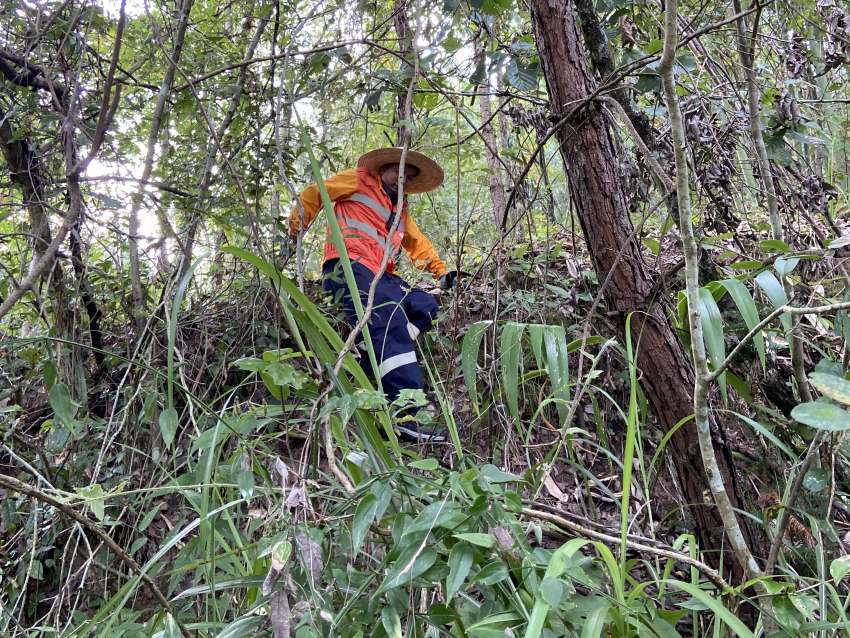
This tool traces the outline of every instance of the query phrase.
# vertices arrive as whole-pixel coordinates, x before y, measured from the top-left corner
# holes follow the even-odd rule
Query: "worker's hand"
[[[442,290],[451,290],[456,284],[458,279],[470,274],[462,271],[448,271],[439,278],[439,285]]]

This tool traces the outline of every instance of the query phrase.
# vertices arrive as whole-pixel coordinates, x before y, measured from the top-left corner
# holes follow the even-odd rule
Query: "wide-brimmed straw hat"
[[[444,179],[444,173],[439,164],[420,152],[408,150],[406,155],[405,164],[416,167],[419,171],[418,175],[407,180],[404,187],[405,193],[422,193],[430,191],[440,186]],[[399,164],[403,149],[398,147],[387,147],[373,150],[361,156],[357,163],[357,167],[367,167],[377,177],[381,168],[388,164]]]

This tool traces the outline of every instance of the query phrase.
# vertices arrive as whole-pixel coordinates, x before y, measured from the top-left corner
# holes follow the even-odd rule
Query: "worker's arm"
[[[405,249],[416,267],[431,272],[437,280],[446,273],[446,267],[434,249],[429,239],[424,235],[410,215],[407,215],[405,227],[405,234],[402,241],[402,245]]]
[[[301,207],[297,202],[290,213],[289,222],[289,235],[295,237],[300,229],[306,230],[315,218],[322,207],[321,194],[317,184],[310,184],[299,196]],[[335,201],[346,198],[356,192],[358,182],[357,169],[349,169],[327,179],[324,183],[331,201]],[[303,206],[303,224],[301,223],[302,219],[301,206]]]

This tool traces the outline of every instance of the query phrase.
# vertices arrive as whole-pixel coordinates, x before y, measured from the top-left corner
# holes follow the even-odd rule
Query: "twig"
[[[193,0],[182,0],[179,4],[179,15],[175,36],[173,54],[169,56],[163,51],[168,62],[151,118],[151,123],[148,135],[146,153],[140,178],[140,184],[150,179],[153,169],[157,143],[168,99],[173,83],[177,65],[183,48]],[[145,305],[141,279],[139,248],[136,236],[139,230],[139,211],[142,201],[143,190],[141,186],[133,195],[131,208],[129,212],[129,256],[134,322],[138,328],[141,328]],[[182,250],[182,244],[176,234],[172,233]],[[160,220],[166,217],[160,214]],[[169,223],[166,228],[171,228]]]
[[[96,128],[87,157],[76,165],[73,170],[77,173],[83,173],[90,162],[96,155],[104,139],[106,130],[111,123],[120,101],[121,89],[120,85],[115,87],[114,97],[110,103],[111,92],[114,81],[115,72],[118,64],[126,21],[125,0],[121,0],[120,12],[110,64],[105,82],[102,91],[102,100]]]
[[[819,431],[814,437],[795,477],[788,494],[787,503],[783,506],[777,528],[777,533],[771,544],[764,570],[765,576],[772,576],[780,549],[782,546],[786,530],[791,519],[791,514],[802,487],[805,477],[815,458],[819,447],[826,435],[825,431]]]
[[[634,143],[639,149],[648,163],[652,172],[658,183],[662,186],[665,195],[672,193],[675,187],[673,182],[652,154],[623,107],[617,100],[607,96],[600,96],[599,100],[619,114]]]
[[[6,475],[0,474],[0,486],[10,490],[38,500],[57,509],[91,531],[117,555],[150,589],[159,603],[171,614],[184,637],[188,638],[193,636],[175,613],[171,605],[158,587],[137,562],[122,549],[111,537],[96,524],[67,504],[53,497],[39,489]]]
[[[709,381],[716,380],[731,363],[734,358],[746,344],[751,339],[766,326],[782,314],[797,315],[815,314],[815,315],[844,310],[850,310],[850,302],[841,302],[827,305],[808,307],[801,307],[791,306],[786,304],[777,308],[768,315],[748,332],[733,349],[723,362],[710,374]]]
[[[649,553],[677,561],[695,568],[702,573],[724,593],[731,590],[731,587],[718,572],[704,563],[689,556],[670,549],[655,547],[628,540],[626,542],[628,548],[636,551]],[[620,538],[591,529],[569,520],[558,515],[529,508],[523,508],[521,513],[527,516],[549,522],[560,528],[581,536],[585,536],[619,547],[621,542]]]

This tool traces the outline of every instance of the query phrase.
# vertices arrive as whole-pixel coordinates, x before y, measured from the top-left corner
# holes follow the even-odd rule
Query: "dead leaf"
[[[321,553],[321,549],[317,542],[302,531],[295,533],[295,540],[300,562],[308,574],[315,585],[318,585],[323,568],[323,563]]]
[[[280,483],[281,489],[285,491],[288,488],[290,472],[288,466],[278,457],[276,457],[273,466],[273,473],[278,475],[280,478]]]
[[[290,490],[285,500],[285,507],[290,509],[298,507],[307,507],[307,502],[306,491],[302,485],[297,485]]]
[[[285,589],[281,589],[274,594],[269,600],[270,616],[270,621],[275,638],[290,638],[291,634],[291,625],[292,617],[287,593]]]
[[[556,483],[549,473],[544,477],[544,486],[549,494],[560,502],[565,502],[569,500],[567,496]]]

